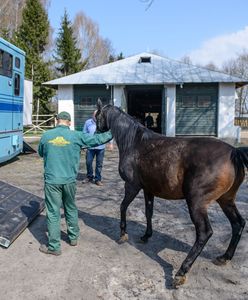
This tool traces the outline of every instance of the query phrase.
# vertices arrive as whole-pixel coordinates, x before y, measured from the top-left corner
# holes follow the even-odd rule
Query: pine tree
[[[122,52],[119,52],[121,53],[117,56],[117,60],[121,60],[125,58],[126,57],[124,57]]]
[[[110,54],[109,57],[108,62],[111,63],[115,61],[115,59],[114,55]]]
[[[81,55],[80,51],[76,46],[76,38],[74,37],[73,30],[71,22],[68,17],[66,10],[65,9],[64,15],[62,19],[61,26],[56,43],[56,51],[55,60],[58,65],[57,70],[64,76],[81,71],[85,65],[81,61]]]
[[[23,10],[22,19],[22,23],[17,31],[14,39],[14,43],[27,53],[26,54],[25,77],[33,80],[33,106],[35,113],[38,100],[40,101],[40,114],[45,113],[49,113],[48,102],[54,93],[53,90],[42,85],[42,83],[51,79],[51,73],[49,67],[49,63],[44,61],[43,57],[46,45],[47,45],[49,36],[49,23],[47,13],[39,0],[27,0],[26,5]]]
[[[116,55],[118,56],[110,55],[109,57],[108,63],[109,61],[109,63],[124,59],[123,53],[121,51],[120,54]]]

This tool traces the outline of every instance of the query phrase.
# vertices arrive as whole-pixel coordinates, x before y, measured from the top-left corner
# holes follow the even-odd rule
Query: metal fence
[[[37,133],[41,133],[47,130],[55,127],[55,119],[56,119],[55,115],[33,115],[32,118],[32,125],[28,126],[25,127],[25,130],[23,134],[26,135],[26,134],[31,132],[37,134]]]

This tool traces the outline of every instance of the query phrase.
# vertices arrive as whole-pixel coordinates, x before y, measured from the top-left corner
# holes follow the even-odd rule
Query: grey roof
[[[149,53],[142,53],[137,55],[133,56],[111,63],[80,72],[44,83],[44,84],[53,86],[64,85],[91,84],[127,85],[142,84],[168,84],[216,82],[236,83],[238,87],[248,83],[248,79],[243,79],[223,73],[184,63],[174,60]],[[151,57],[151,62],[141,62],[140,57]]]

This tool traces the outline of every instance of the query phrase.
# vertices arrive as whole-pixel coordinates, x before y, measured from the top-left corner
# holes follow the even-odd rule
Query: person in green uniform
[[[60,210],[61,204],[63,204],[67,226],[67,232],[71,246],[76,246],[79,235],[78,216],[78,211],[75,203],[76,183],[76,177],[78,172],[80,160],[80,152],[81,148],[94,147],[108,142],[113,138],[110,132],[92,135],[69,129],[71,118],[68,112],[63,111],[57,115],[58,124],[55,128],[44,133],[41,138],[38,149],[38,153],[44,160],[44,183],[45,201],[48,235],[48,246],[44,245],[40,246],[39,250],[46,254],[61,255],[61,247],[60,240],[61,236],[60,229],[60,219],[61,221]]]

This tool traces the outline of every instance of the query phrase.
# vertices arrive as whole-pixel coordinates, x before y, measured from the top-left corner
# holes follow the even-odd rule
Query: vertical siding
[[[218,92],[218,84],[210,83],[208,84],[185,84],[181,87],[177,85],[176,92],[176,135],[204,135],[217,136],[217,114]]]
[[[100,98],[103,102],[103,104],[107,104],[111,102],[111,90],[110,85],[108,89],[107,90],[106,85],[74,85],[74,117],[75,129],[78,130],[82,130],[82,128],[86,120],[92,116],[92,114],[96,108],[97,99]]]

